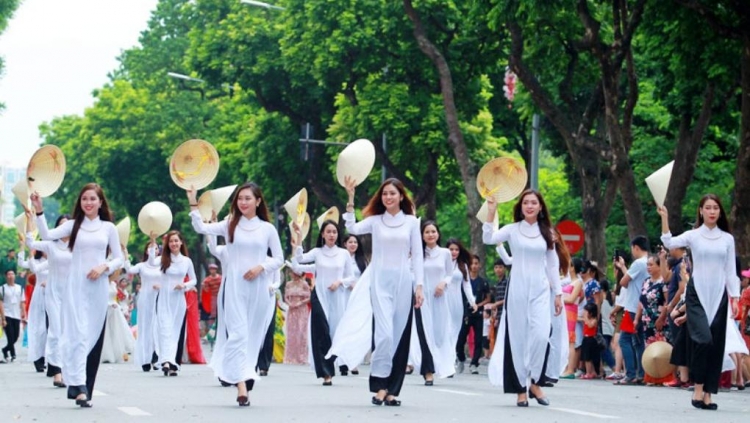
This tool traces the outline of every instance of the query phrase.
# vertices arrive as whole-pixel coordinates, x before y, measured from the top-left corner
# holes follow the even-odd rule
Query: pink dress
[[[285,302],[290,306],[287,312],[286,321],[286,342],[284,356],[284,363],[291,364],[308,364],[308,329],[309,311],[310,289],[307,283],[303,282],[287,282],[285,288]],[[304,301],[302,305],[293,308],[293,306]]]
[[[568,329],[569,343],[575,343],[576,330],[576,326],[578,313],[578,304],[575,303],[571,304],[564,304],[565,310]],[[563,294],[570,294],[573,292],[575,285],[574,283],[570,283],[562,288]]]

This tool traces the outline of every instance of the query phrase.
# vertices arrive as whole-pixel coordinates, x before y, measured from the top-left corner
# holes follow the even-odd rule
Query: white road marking
[[[467,396],[481,396],[484,394],[460,391],[447,389],[446,389],[437,388],[432,390],[437,391],[449,393],[450,393]]]
[[[579,410],[563,408],[553,407],[549,407],[549,409],[583,416],[592,417],[603,419],[620,419],[620,416],[615,416],[593,413]]]
[[[94,398],[95,397],[100,397],[107,396],[109,395],[101,391],[95,389],[93,393]]]
[[[118,407],[118,411],[119,410],[131,416],[151,416],[151,414],[140,409],[141,408],[133,407]]]

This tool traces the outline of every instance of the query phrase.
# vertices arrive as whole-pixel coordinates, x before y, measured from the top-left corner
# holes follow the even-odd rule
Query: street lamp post
[[[260,7],[268,9],[281,10],[285,10],[285,8],[267,3],[259,1],[251,0],[241,0],[241,3],[257,7]]]

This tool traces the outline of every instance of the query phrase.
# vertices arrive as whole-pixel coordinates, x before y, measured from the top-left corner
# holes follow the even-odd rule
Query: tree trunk
[[[682,116],[680,126],[678,138],[674,154],[674,165],[667,192],[665,202],[669,215],[669,225],[671,232],[675,235],[682,233],[684,229],[682,219],[682,205],[686,195],[687,189],[693,178],[695,170],[695,166],[703,136],[712,116],[712,106],[714,102],[715,92],[714,84],[708,82],[703,95],[702,107],[698,116],[694,119],[692,113],[686,113]]]
[[[746,27],[743,32],[742,42],[741,63],[741,110],[740,143],[737,158],[736,172],[733,203],[731,213],[731,221],[733,225],[733,234],[736,242],[737,254],[746,268],[750,257],[750,32]]]
[[[475,166],[470,159],[460,126],[454,98],[454,92],[451,71],[446,59],[436,46],[429,40],[418,13],[413,6],[411,0],[404,0],[404,8],[407,15],[414,25],[414,36],[421,51],[431,60],[439,74],[440,86],[444,105],[446,122],[448,127],[448,141],[452,149],[460,170],[462,182],[467,199],[467,216],[470,226],[471,244],[470,249],[479,256],[481,263],[485,262],[485,248],[483,248],[481,224],[473,215],[481,206],[476,186]]]

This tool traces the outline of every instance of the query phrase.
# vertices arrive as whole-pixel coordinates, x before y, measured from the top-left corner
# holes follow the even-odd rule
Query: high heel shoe
[[[174,377],[178,376],[178,372],[175,370],[169,370],[169,375],[170,377]]]
[[[237,402],[240,407],[245,407],[250,406],[250,404],[249,397],[246,395],[241,395],[237,397]]]
[[[62,388],[66,388],[66,384],[63,382],[53,381],[53,386],[55,387]]]
[[[377,396],[373,396],[372,399],[372,404],[379,406],[383,404],[385,400],[377,398]]]
[[[424,383],[425,386],[432,386],[434,385],[434,381],[432,380],[426,380]]]
[[[80,406],[82,408],[91,408],[92,406],[93,405],[89,402],[87,397],[85,397],[81,399],[76,397],[75,401],[76,405]]]
[[[522,401],[518,401],[517,404],[518,407],[527,407],[529,406],[529,402],[526,400]]]
[[[327,380],[329,381],[325,381],[321,384],[324,386],[332,386],[332,380]]]
[[[529,391],[529,398],[531,399],[535,399],[539,405],[547,406],[551,405],[547,397],[538,397],[531,391]]]

